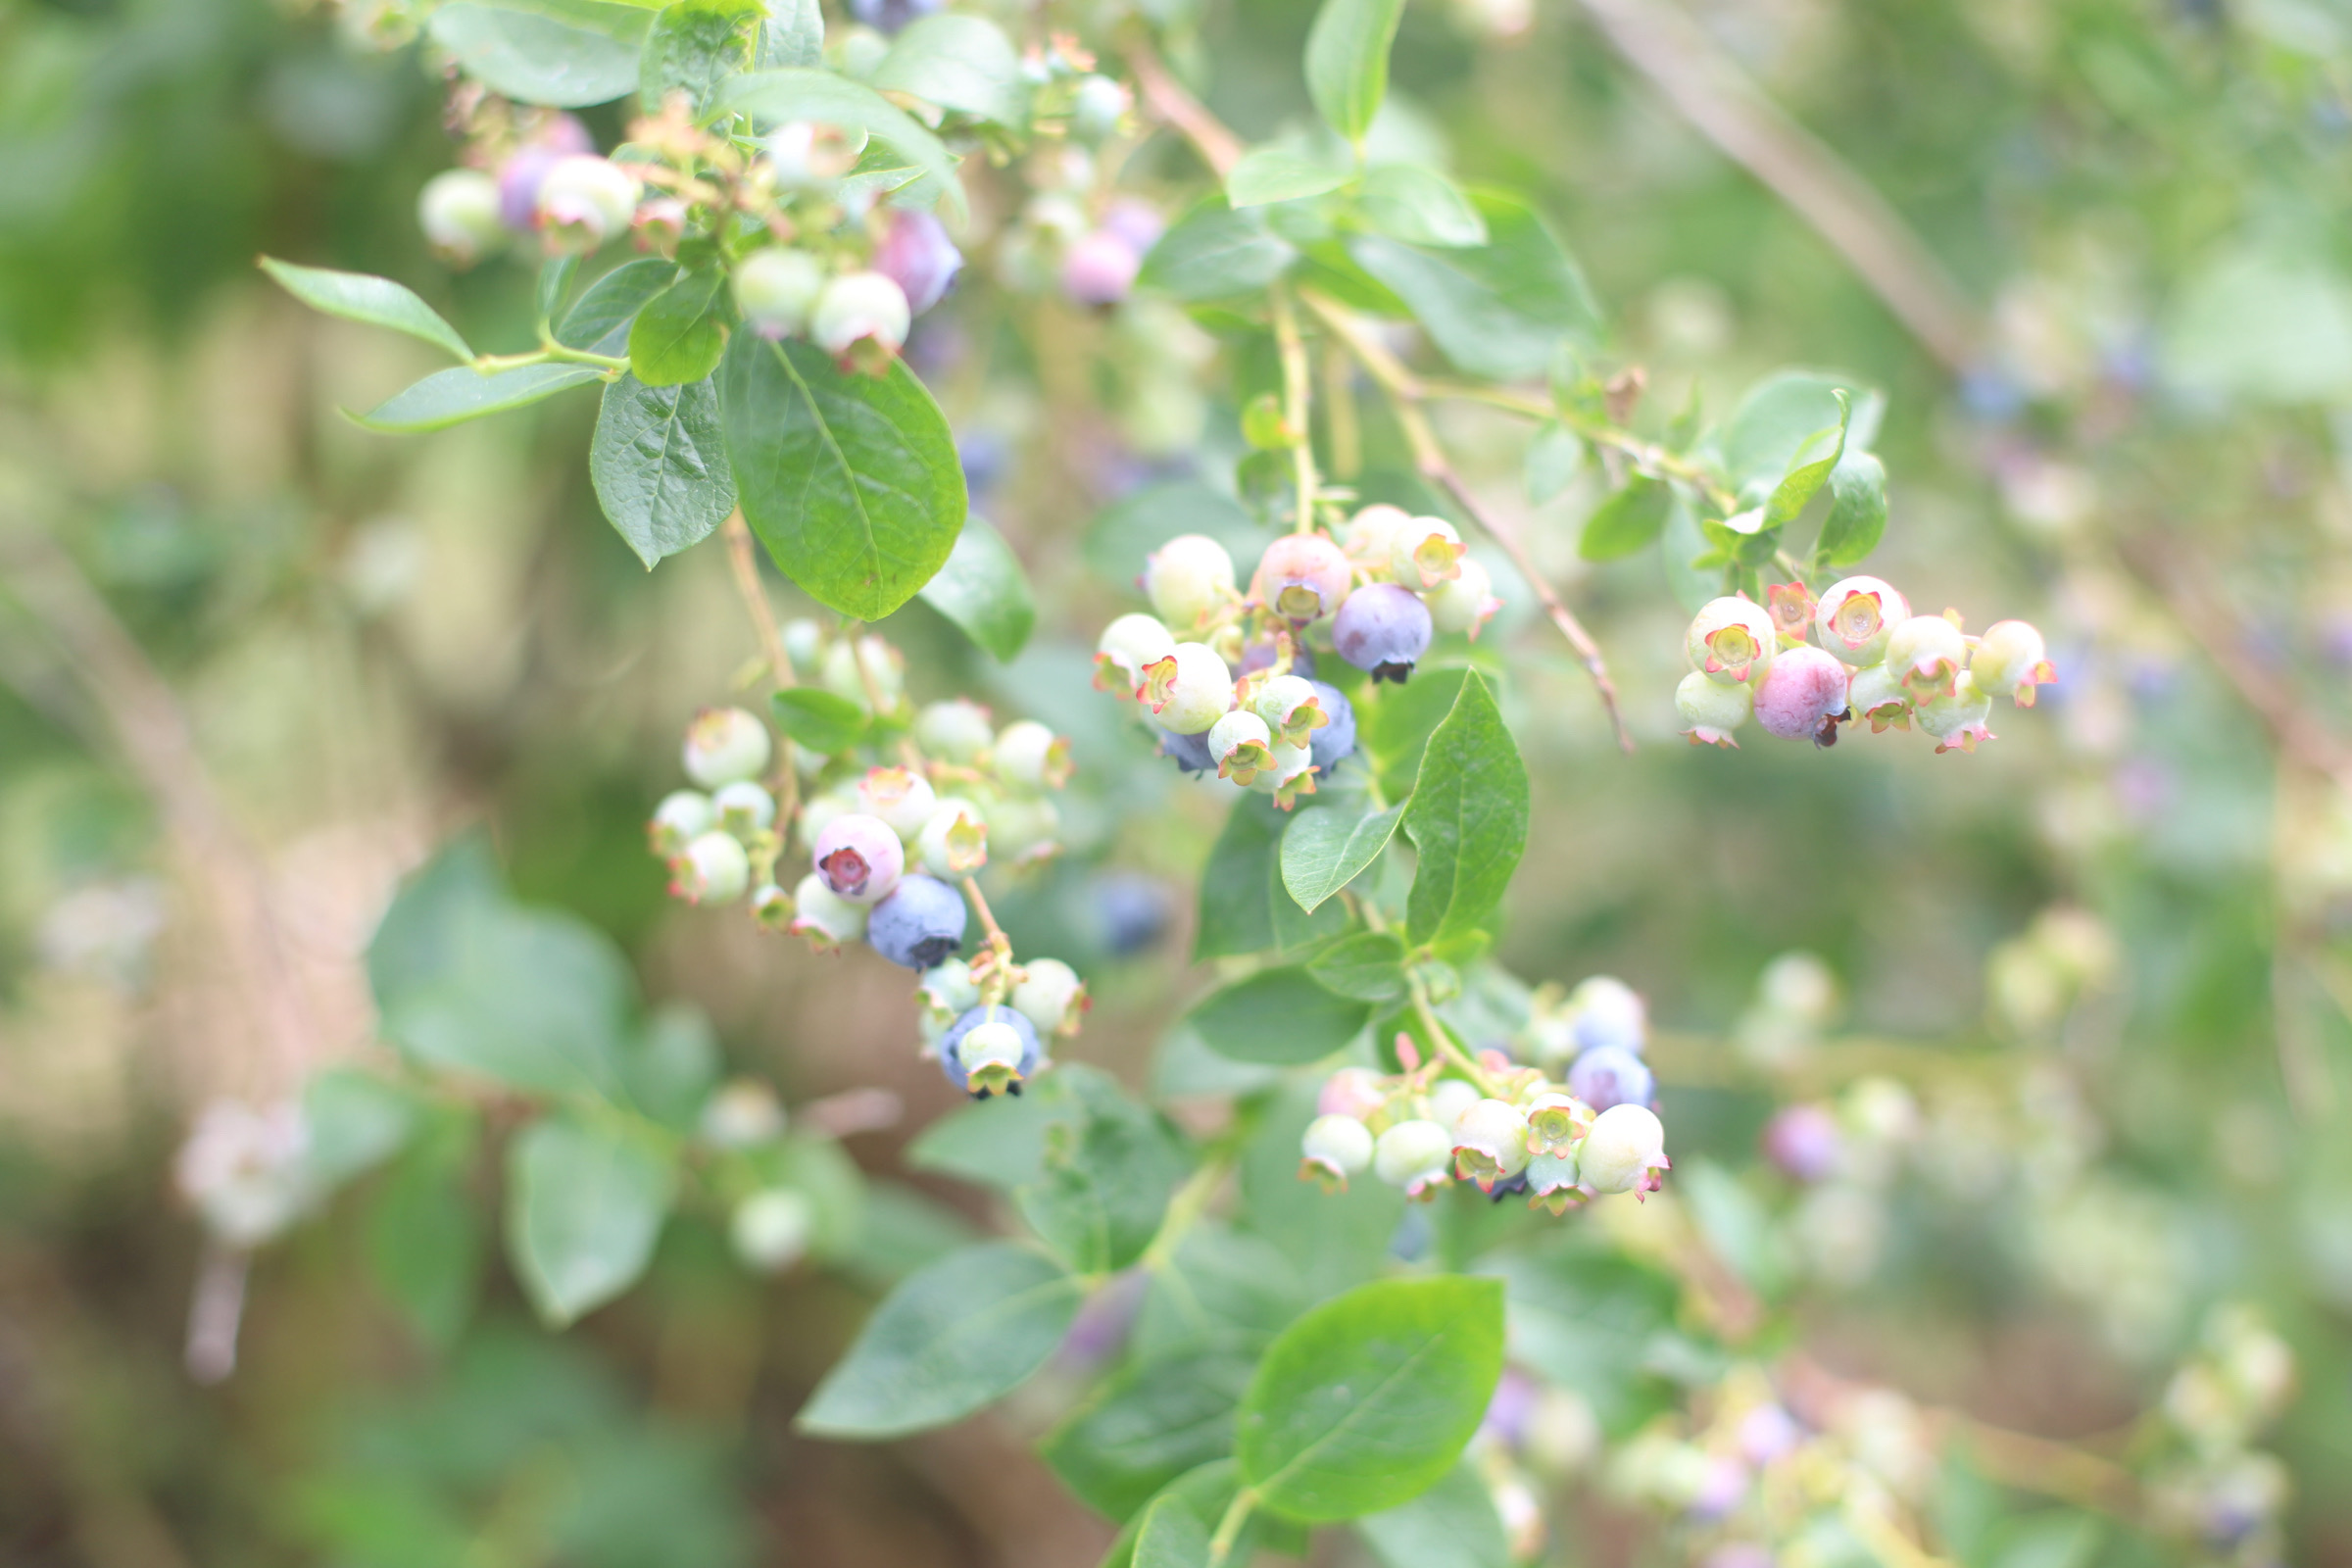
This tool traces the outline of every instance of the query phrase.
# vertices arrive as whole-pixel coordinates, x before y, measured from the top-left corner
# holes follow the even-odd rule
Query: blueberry
[[[1434,631],[1431,613],[1418,596],[1395,583],[1375,583],[1355,592],[1341,606],[1333,626],[1333,641],[1340,656],[1358,668],[1370,672],[1375,682],[1387,679],[1401,684],[1428,648]]]
[[[913,315],[919,316],[934,307],[952,287],[964,260],[938,218],[927,212],[900,209],[892,211],[889,228],[874,250],[871,268],[899,284]]]
[[[1280,645],[1276,640],[1269,639],[1249,645],[1245,650],[1233,671],[1237,678],[1273,667],[1280,656]],[[1291,673],[1309,678],[1313,677],[1315,666],[1312,654],[1304,648],[1294,645],[1290,669]]]
[[[1311,682],[1328,722],[1310,733],[1310,753],[1312,760],[1327,778],[1339,763],[1353,754],[1356,744],[1356,721],[1349,700],[1334,686],[1320,681]]]
[[[888,895],[898,884],[906,867],[904,846],[896,834],[880,818],[850,810],[830,819],[817,834],[812,849],[813,867],[834,895],[859,905],[873,905]]]
[[[1646,1105],[1654,1096],[1654,1077],[1642,1059],[1620,1046],[1604,1046],[1583,1052],[1569,1068],[1569,1091],[1601,1112],[1622,1104]]]
[[[962,896],[947,883],[919,873],[904,876],[893,891],[872,906],[867,925],[867,941],[879,953],[896,963],[924,971],[943,962],[959,949],[966,929],[967,911]]]
[[[1185,734],[1162,728],[1160,732],[1160,749],[1162,754],[1174,760],[1181,770],[1188,774],[1213,771],[1217,763],[1206,733]]]
[[[1033,1024],[1010,1006],[985,1005],[968,1010],[944,1034],[939,1043],[940,1063],[951,1084],[980,1099],[998,1092],[1018,1094],[1022,1083],[1040,1068],[1043,1054]]]
[[[941,10],[943,0],[851,0],[850,9],[857,22],[886,33],[896,33],[913,22]]]
[[[1170,915],[1170,900],[1166,889],[1159,881],[1138,873],[1113,871],[1096,878],[1092,897],[1104,950],[1115,957],[1131,955],[1152,947],[1166,930]]]

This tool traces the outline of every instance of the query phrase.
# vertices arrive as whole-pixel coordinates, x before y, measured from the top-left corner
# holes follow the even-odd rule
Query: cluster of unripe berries
[[[418,223],[432,249],[454,265],[468,266],[505,245],[514,235],[536,234],[550,255],[586,254],[634,227],[654,225],[663,214],[658,203],[645,203],[645,186],[638,170],[599,155],[586,128],[570,115],[545,115],[492,169],[461,167],[434,175],[419,192]]]
[[[1834,744],[1839,722],[1867,719],[1875,732],[1917,724],[1943,752],[1994,738],[1987,725],[1994,698],[2009,697],[2021,708],[2034,705],[2035,686],[2057,679],[2038,630],[2023,620],[1997,621],[1979,636],[1965,635],[1958,613],[1913,614],[1903,595],[1879,577],[1853,576],[1836,582],[1816,601],[1800,582],[1772,586],[1764,607],[1741,595],[1719,598],[1702,607],[1687,630],[1686,652],[1693,670],[1677,687],[1677,704],[1691,742],[1735,747],[1734,732],[1752,715],[1768,733],[1787,739],[1810,739],[1820,748]]]
[[[1351,704],[1336,687],[1313,678],[1317,646],[1379,680],[1405,681],[1439,630],[1475,634],[1497,606],[1486,571],[1470,559],[1450,523],[1376,505],[1355,514],[1342,543],[1319,531],[1289,534],[1268,545],[1243,592],[1230,555],[1218,541],[1200,534],[1174,537],[1150,557],[1141,584],[1155,612],[1123,614],[1106,626],[1098,644],[1096,685],[1141,704],[1158,730],[1162,750],[1184,768],[1272,795],[1286,810],[1355,750],[1355,720]]]
[[[1498,1051],[1484,1054],[1485,1090],[1463,1077],[1447,1076],[1441,1060],[1418,1065],[1408,1037],[1397,1043],[1406,1071],[1389,1076],[1355,1065],[1339,1069],[1323,1086],[1316,1118],[1303,1133],[1300,1174],[1338,1191],[1366,1170],[1414,1199],[1427,1199],[1453,1180],[1469,1181],[1494,1200],[1524,1193],[1531,1206],[1561,1213],[1597,1196],[1657,1191],[1669,1166],[1662,1124],[1651,1106],[1655,1082],[1640,1054],[1646,1034],[1641,998],[1615,980],[1596,978],[1579,987],[1566,1005],[1548,1014],[1538,1037],[1541,1066],[1516,1066]],[[1565,1082],[1550,1076],[1565,1065]]]
[[[958,886],[997,857],[1017,866],[1054,854],[1058,814],[1050,797],[1071,774],[1067,742],[1034,720],[995,727],[986,709],[958,698],[907,710],[898,654],[879,638],[841,639],[823,648],[813,622],[796,622],[784,633],[788,652],[834,694],[867,706],[878,730],[903,733],[894,753],[854,746],[831,758],[798,747],[789,765],[812,787],[793,823],[779,820],[778,798],[768,780],[777,750],[767,726],[741,708],[705,709],[687,729],[681,763],[694,786],[663,798],[649,823],[649,845],[672,871],[671,894],[698,906],[748,900],[752,915],[763,926],[799,934],[824,953],[860,941],[893,962],[926,974],[926,999],[968,997],[935,1044],[950,1080],[978,1094],[1013,1090],[1041,1064],[1035,1013],[1047,1016],[1046,1034],[1074,1027],[1086,998],[1074,972],[1054,959],[1015,965],[1007,940],[992,929],[969,964],[962,959],[970,914]],[[811,867],[788,894],[774,875],[795,831]]]

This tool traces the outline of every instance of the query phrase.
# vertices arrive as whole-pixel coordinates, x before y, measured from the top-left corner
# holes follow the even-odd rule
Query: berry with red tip
[[[893,278],[872,270],[844,274],[829,281],[819,293],[811,310],[808,331],[812,340],[827,353],[844,359],[862,346],[869,346],[885,359],[904,346],[912,317],[906,294]]]
[[[1328,726],[1329,720],[1314,683],[1297,674],[1272,677],[1259,686],[1250,702],[1250,710],[1266,723],[1273,735],[1292,747],[1309,745],[1315,731]]]
[[[1767,732],[1783,739],[1812,739],[1818,748],[1835,744],[1837,722],[1848,712],[1849,667],[1829,653],[1806,644],[1781,652],[1753,688],[1753,709],[1756,719]]]
[[[1233,705],[1233,679],[1224,661],[1204,643],[1180,643],[1165,657],[1147,667],[1141,698],[1164,729],[1187,735],[1206,732]]]
[[[708,708],[699,711],[687,729],[681,756],[683,769],[696,784],[708,790],[758,776],[768,766],[774,749],[767,727],[748,711],[737,708]]]
[[[1481,1099],[1463,1111],[1452,1125],[1453,1151],[1458,1176],[1477,1184],[1484,1193],[1524,1171],[1529,1160],[1527,1117],[1518,1107],[1498,1099]]]
[[[1419,597],[1396,584],[1374,583],[1351,595],[1340,611],[1333,627],[1334,647],[1348,663],[1369,672],[1376,683],[1385,679],[1402,684],[1428,649],[1434,628],[1429,610]]]
[[[489,174],[478,170],[461,168],[444,171],[428,180],[419,193],[417,205],[418,224],[434,253],[455,267],[468,267],[505,243],[509,235],[502,221],[499,182]]]
[[[1318,1111],[1322,1114],[1338,1114],[1359,1119],[1367,1119],[1380,1109],[1387,1100],[1386,1082],[1380,1074],[1367,1067],[1348,1066],[1337,1069],[1324,1083],[1318,1094]]]
[[[1456,574],[1428,591],[1424,597],[1437,632],[1466,634],[1473,642],[1489,619],[1502,608],[1502,602],[1493,591],[1491,575],[1478,561],[1464,556],[1457,564]]]
[[[996,731],[988,709],[966,699],[958,698],[926,705],[916,715],[913,732],[916,740],[926,754],[954,763],[971,763],[992,745]]]
[[[1949,695],[1970,658],[1963,633],[1947,618],[1936,615],[1914,615],[1893,627],[1885,646],[1885,663],[1913,701],[1924,704],[1929,698]]]
[[[1269,767],[1258,772],[1248,787],[1272,796],[1278,808],[1287,811],[1294,808],[1298,797],[1316,793],[1314,777],[1317,770],[1310,749],[1274,741],[1268,747]]]
[[[1980,690],[1971,674],[1963,670],[1955,679],[1950,690],[1920,702],[1915,710],[1921,729],[1937,741],[1937,755],[1955,749],[1973,753],[1980,741],[1995,739],[1987,724],[1992,704],[1990,695]]]
[[[853,903],[871,906],[892,892],[905,872],[903,842],[885,822],[866,813],[851,811],[835,817],[818,832],[811,852],[815,870],[832,893]]]
[[[776,815],[776,800],[763,786],[754,780],[742,780],[723,786],[713,793],[710,802],[716,824],[720,829],[746,842],[773,826]]]
[[[940,963],[956,952],[965,936],[968,914],[962,896],[952,886],[931,876],[916,873],[904,876],[888,895],[870,906],[865,939],[877,952],[895,963],[922,971]]]
[[[1207,733],[1207,751],[1217,765],[1217,776],[1244,787],[1251,785],[1260,773],[1269,772],[1274,766],[1271,732],[1265,720],[1248,710],[1235,710],[1220,716]]]
[[[1170,539],[1148,558],[1143,579],[1145,591],[1158,615],[1171,627],[1193,630],[1235,598],[1235,568],[1229,553],[1218,541],[1201,534],[1186,534]]]
[[[938,218],[929,212],[912,209],[887,209],[887,229],[872,253],[872,270],[898,284],[912,315],[920,316],[936,306],[954,284],[964,260]]]
[[[1533,1155],[1524,1174],[1531,1208],[1544,1208],[1557,1216],[1588,1200],[1589,1196],[1582,1187],[1579,1165],[1579,1144]]]
[[[562,158],[548,169],[537,192],[537,221],[549,249],[576,254],[592,251],[628,228],[643,188],[638,177],[622,166],[598,156],[578,155]]]
[[[1803,645],[1812,626],[1817,605],[1800,579],[1785,584],[1769,585],[1767,589],[1767,610],[1783,647],[1788,648]]]
[[[830,952],[864,937],[869,913],[863,905],[836,896],[819,873],[813,872],[803,878],[793,893],[794,915],[788,927],[790,933],[807,937],[817,952]]]
[[[772,340],[807,332],[814,305],[825,284],[825,268],[812,256],[801,250],[770,246],[751,253],[736,265],[732,279],[733,296],[747,327],[761,336]]]
[[[1859,575],[1838,580],[1825,591],[1815,607],[1814,624],[1822,646],[1847,664],[1862,666],[1879,662],[1885,656],[1887,640],[1895,626],[1912,617],[1906,598],[1886,581],[1875,576]]]
[[[1660,1188],[1660,1173],[1671,1167],[1663,1147],[1663,1125],[1645,1105],[1628,1102],[1602,1110],[1578,1151],[1580,1183],[1597,1196],[1630,1191],[1645,1194]]]
[[[1583,1052],[1571,1065],[1568,1080],[1570,1092],[1599,1112],[1620,1104],[1645,1104],[1655,1096],[1654,1077],[1644,1062],[1630,1051],[1614,1044]]]
[[[1686,634],[1686,654],[1692,667],[1720,684],[1741,684],[1769,668],[1779,640],[1768,612],[1742,596],[1726,596],[1710,601],[1695,614]]]
[[[951,878],[968,874],[987,864],[987,824],[975,804],[957,797],[941,800],[915,839],[916,854],[925,870],[936,877]]]
[[[1348,597],[1353,573],[1345,554],[1331,540],[1317,533],[1285,535],[1267,547],[1251,579],[1250,598],[1274,612],[1301,625],[1340,612]]]
[[[694,790],[680,790],[663,797],[647,825],[650,849],[658,858],[667,860],[682,853],[688,842],[713,829],[717,824],[717,816],[710,797]]]
[[[1685,675],[1676,690],[1677,710],[1689,726],[1681,732],[1694,745],[1709,744],[1737,750],[1738,746],[1733,733],[1752,715],[1753,692],[1745,685],[1723,685],[1703,672],[1693,671]]]
[[[750,886],[750,863],[742,842],[726,832],[711,831],[695,838],[671,863],[671,894],[691,904],[725,903],[741,898]]]
[[[936,793],[926,777],[903,766],[872,767],[858,780],[855,792],[856,809],[885,822],[902,840],[912,838],[926,826],[937,808]]]
[[[2047,659],[2043,638],[2034,626],[2020,620],[2002,620],[1988,627],[1981,638],[1969,667],[1979,689],[1989,696],[2010,695],[2018,707],[2034,706],[2036,684],[2055,682],[2058,674]]]
[[[1315,1180],[1328,1192],[1346,1192],[1349,1178],[1362,1174],[1374,1161],[1375,1138],[1360,1120],[1342,1114],[1324,1114],[1308,1124],[1301,1141],[1300,1180]]]
[[[1111,691],[1124,698],[1134,698],[1143,684],[1145,668],[1171,654],[1177,643],[1165,624],[1154,615],[1133,612],[1118,616],[1106,626],[1098,641],[1094,684],[1097,690]]]
[[[1849,708],[1856,721],[1867,720],[1875,734],[1890,728],[1909,730],[1913,706],[1912,698],[1886,664],[1881,662],[1854,670],[1848,693]]]
[[[1570,1094],[1547,1090],[1537,1095],[1526,1106],[1527,1146],[1531,1155],[1556,1154],[1569,1152],[1586,1135],[1596,1113],[1593,1107]]]
[[[1031,959],[1022,966],[1022,976],[1007,1001],[1045,1036],[1076,1036],[1090,1002],[1084,982],[1069,964],[1054,958]]]
[[[1403,1190],[1409,1198],[1423,1198],[1447,1183],[1453,1142],[1448,1128],[1434,1120],[1414,1119],[1396,1123],[1380,1134],[1374,1146],[1373,1169],[1382,1183]]]
[[[1025,1016],[1007,1005],[982,1005],[965,1012],[943,1036],[938,1049],[943,1070],[951,1083],[979,1099],[1004,1093],[1018,1094],[1022,1084],[1039,1070],[1044,1055],[1035,1028]]]
[[[1453,525],[1434,516],[1413,516],[1392,533],[1388,565],[1395,582],[1413,590],[1429,590],[1457,577],[1466,549]]]

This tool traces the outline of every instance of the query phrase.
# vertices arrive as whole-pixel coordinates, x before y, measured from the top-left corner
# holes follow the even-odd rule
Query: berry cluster
[[[1645,1039],[1645,1012],[1640,998],[1616,980],[1600,976],[1580,985],[1564,1004],[1542,1007],[1529,1032],[1541,1066],[1516,1066],[1499,1051],[1484,1053],[1485,1087],[1446,1073],[1442,1060],[1421,1064],[1408,1036],[1397,1040],[1404,1072],[1387,1076],[1361,1066],[1342,1067],[1327,1081],[1303,1138],[1300,1175],[1338,1191],[1365,1170],[1415,1199],[1427,1199],[1452,1179],[1470,1182],[1494,1200],[1524,1192],[1531,1205],[1559,1214],[1599,1195],[1656,1192],[1667,1167],[1663,1127],[1653,1110],[1654,1079],[1640,1054]],[[1565,1066],[1564,1083],[1549,1076]]]
[[[1317,646],[1379,680],[1405,681],[1439,630],[1474,635],[1497,607],[1487,571],[1468,556],[1456,530],[1443,520],[1377,504],[1360,510],[1347,525],[1344,543],[1318,530],[1286,535],[1265,548],[1244,593],[1228,550],[1206,535],[1179,535],[1150,557],[1141,583],[1156,613],[1122,614],[1105,628],[1098,644],[1096,684],[1145,707],[1159,731],[1162,750],[1184,769],[1271,795],[1285,810],[1354,752],[1353,707],[1335,686],[1313,678]]]
[[[2035,685],[2056,680],[2039,632],[2026,621],[2000,620],[1976,637],[1965,635],[1959,614],[1914,615],[1901,593],[1878,577],[1854,576],[1837,581],[1816,601],[1799,581],[1770,587],[1767,608],[1741,595],[1717,598],[1701,608],[1685,635],[1691,671],[1677,688],[1677,704],[1691,742],[1737,747],[1732,733],[1752,714],[1767,732],[1785,739],[1811,739],[1819,748],[1834,745],[1840,721],[1868,719],[1873,732],[1918,724],[1943,752],[1994,738],[1986,725],[1995,697],[2008,696],[2021,708],[2034,705]]]
[[[2254,1446],[2255,1439],[2283,1413],[2295,1389],[2293,1353],[2250,1306],[2228,1303],[2214,1310],[2194,1353],[2177,1371],[2163,1398],[2169,1452],[2148,1481],[2155,1517],[2230,1562],[2254,1568],[2283,1561],[2282,1523],[2291,1489],[2288,1469],[2277,1456]]]
[[[741,708],[705,709],[688,728],[681,760],[695,787],[666,795],[648,823],[650,847],[671,868],[671,894],[695,905],[745,899],[759,924],[804,936],[821,953],[860,940],[892,962],[922,973],[925,1002],[950,1013],[927,1041],[952,1082],[977,1095],[1013,1092],[1043,1064],[1039,1034],[1075,1033],[1087,997],[1075,971],[1054,958],[1015,964],[1009,939],[995,926],[973,877],[992,858],[1016,866],[1052,857],[1059,815],[1051,798],[1072,772],[1067,742],[1032,719],[995,727],[986,708],[959,698],[913,709],[905,697],[901,655],[878,636],[825,641],[814,621],[796,621],[784,629],[784,646],[801,672],[863,710],[864,736],[829,754],[799,745],[775,770],[777,747],[766,725]],[[811,866],[788,895],[774,875],[795,831]],[[967,892],[985,926],[978,954],[966,963]],[[776,784],[796,789],[810,786],[792,822],[780,811]]]

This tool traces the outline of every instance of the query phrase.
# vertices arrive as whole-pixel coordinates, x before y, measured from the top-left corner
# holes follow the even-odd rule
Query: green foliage
[[[1346,1046],[1359,1032],[1371,1013],[1368,1005],[1325,988],[1304,967],[1275,967],[1260,972],[1214,993],[1187,1015],[1187,1024],[1216,1053],[1238,1060],[1283,1065],[1298,1065],[1318,1061]]]
[[[358,424],[383,433],[404,434],[425,433],[535,404],[572,387],[602,379],[602,370],[578,364],[539,364],[485,372],[466,368],[445,369],[416,382],[366,414],[349,416]]]
[[[821,687],[793,687],[770,694],[771,716],[780,730],[789,738],[819,753],[841,752],[858,743],[870,724],[870,715],[863,705]]]
[[[1320,905],[1348,886],[1384,852],[1404,810],[1398,807],[1357,815],[1340,807],[1300,810],[1284,833],[1280,860],[1284,885],[1301,908],[1312,914]]]
[[[452,326],[405,285],[371,275],[300,267],[264,256],[260,266],[286,290],[307,305],[325,314],[405,333],[443,349],[461,361],[472,360],[473,352]]]
[[[1484,928],[1496,909],[1527,841],[1529,788],[1517,749],[1482,675],[1470,673],[1450,712],[1432,734],[1400,824],[1419,857],[1406,911],[1409,936],[1415,943],[1441,945],[1457,942]]]
[[[531,0],[527,5],[497,0],[454,0],[434,10],[427,24],[433,40],[452,55],[466,72],[518,102],[567,108],[606,103],[638,88],[640,56],[653,25],[653,14],[632,4],[610,4],[597,0]]]
[[[1475,1469],[1461,1464],[1422,1494],[1396,1507],[1362,1517],[1355,1526],[1384,1568],[1504,1568],[1513,1559],[1493,1496]]]
[[[1360,268],[1402,301],[1446,358],[1463,371],[1503,381],[1544,374],[1563,345],[1588,347],[1598,342],[1600,317],[1579,268],[1541,218],[1525,203],[1496,191],[1473,191],[1469,199],[1486,231],[1485,244],[1412,244],[1384,234],[1361,234],[1348,241],[1348,253]]]
[[[1185,1173],[1187,1163],[1178,1136],[1153,1112],[1137,1103],[1107,1077],[1075,1063],[1056,1072],[1048,1085],[1054,1105],[1067,1110],[1045,1129],[1039,1180],[1016,1191],[1022,1214],[1039,1236],[1074,1273],[1100,1275],[1125,1268],[1140,1258],[1158,1231],[1172,1191]]]
[[[1137,1359],[1107,1379],[1047,1438],[1040,1451],[1058,1477],[1091,1507],[1115,1521],[1131,1518],[1161,1490],[1197,1467],[1229,1456],[1234,1444],[1235,1412],[1255,1364],[1250,1355],[1229,1348],[1212,1347]]]
[[[1199,920],[1195,941],[1195,956],[1202,958],[1302,949],[1339,933],[1346,923],[1339,906],[1302,910],[1282,880],[1280,849],[1288,820],[1266,801],[1254,798],[1238,802],[1228,816],[1201,874]]]
[[[648,568],[706,538],[734,509],[735,487],[724,449],[716,388],[708,378],[673,386],[651,386],[628,373],[605,388],[589,461],[590,475],[604,513]]]
[[[515,1137],[508,1153],[509,1251],[516,1273],[542,1319],[559,1328],[617,1296],[636,1280],[650,1262],[676,1182],[675,1155],[666,1143],[612,1117],[554,1117],[534,1122]]]
[[[1173,223],[1145,259],[1138,284],[1185,301],[1214,301],[1254,293],[1281,277],[1298,258],[1297,248],[1268,228],[1262,213],[1252,209],[1238,210],[1221,197],[1203,201]]]
[[[944,202],[952,212],[960,214],[964,198],[954,177],[956,161],[939,137],[868,86],[820,69],[792,68],[763,71],[733,78],[719,94],[718,106],[769,123],[808,120],[862,131],[908,160],[921,176],[933,202]]]
[[[1360,144],[1378,113],[1388,88],[1390,54],[1404,8],[1402,0],[1323,0],[1306,43],[1304,67],[1309,93],[1326,123],[1347,140]]]
[[[717,367],[726,341],[716,308],[723,297],[726,279],[716,268],[690,272],[642,307],[629,329],[627,354],[633,374],[648,387],[668,387],[706,380]]]
[[[1003,126],[1017,126],[1026,120],[1027,96],[1017,51],[994,23],[971,15],[942,12],[917,19],[899,33],[869,80],[876,89],[906,94],[945,109]]]
[[[974,643],[999,661],[1008,662],[1020,653],[1036,621],[1036,605],[1022,564],[1000,533],[983,518],[973,514],[967,517],[947,561],[919,592],[922,599],[965,631]]]

